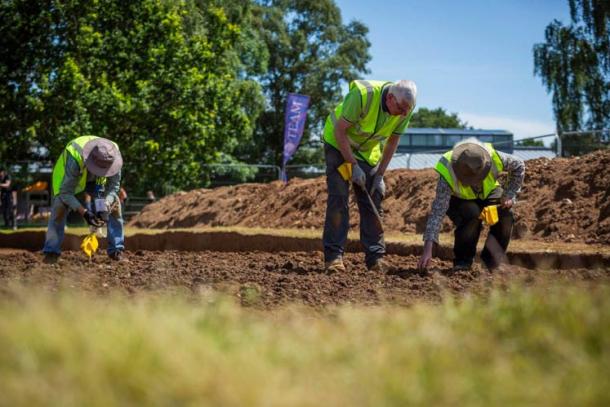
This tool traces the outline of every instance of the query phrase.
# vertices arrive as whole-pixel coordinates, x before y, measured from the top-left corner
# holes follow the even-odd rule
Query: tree
[[[262,107],[262,92],[254,81],[245,79],[245,58],[256,59],[260,57],[240,27],[249,25],[250,3],[245,0],[226,4],[220,0],[202,2],[186,1],[144,0],[133,2],[111,0],[102,2],[38,0],[2,1],[0,8],[0,33],[2,64],[0,71],[0,132],[23,154],[38,146],[55,158],[70,139],[85,134],[107,137],[117,141],[124,156],[124,173],[130,186],[136,190],[159,189],[163,182],[171,180],[172,187],[183,188],[202,186],[205,176],[202,165],[219,161],[234,150],[240,139],[251,137],[256,116]],[[254,67],[261,64],[252,60],[249,66]]]
[[[456,113],[452,113],[448,114],[443,108],[430,109],[421,106],[413,115],[410,121],[409,128],[457,128],[464,129],[468,128],[468,123],[460,120]]]
[[[555,19],[545,29],[545,42],[534,46],[535,75],[540,76],[549,93],[553,93],[553,106],[558,132],[580,130],[584,128],[599,129],[610,127],[610,2],[606,0],[569,0],[571,23],[568,27]]]
[[[294,163],[319,161],[321,154],[318,139],[326,116],[341,100],[342,87],[345,83],[358,78],[367,71],[366,64],[370,59],[368,52],[370,44],[366,37],[368,30],[361,22],[353,21],[346,25],[342,23],[340,11],[332,0],[311,1],[307,0],[260,0],[256,11],[260,36],[266,45],[269,57],[267,69],[262,75],[256,75],[266,95],[265,109],[258,119],[253,139],[240,147],[238,158],[248,162],[260,162],[281,165],[283,145],[284,109],[288,93],[302,93],[310,96],[310,107],[301,146],[293,159]]]

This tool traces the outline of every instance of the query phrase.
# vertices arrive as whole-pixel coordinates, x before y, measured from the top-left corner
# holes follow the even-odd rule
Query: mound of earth
[[[543,158],[527,161],[524,185],[515,209],[516,217],[515,237],[610,244],[610,149],[579,157],[548,159]],[[285,184],[279,181],[266,184],[243,184],[235,186],[196,190],[174,194],[149,205],[129,223],[130,226],[148,228],[177,228],[223,226],[235,226],[269,228],[306,228],[319,229],[323,227],[326,201],[325,177],[312,179],[293,179]],[[402,232],[419,233],[423,232],[435,190],[438,175],[433,169],[419,170],[392,170],[386,174],[387,196],[383,203],[385,231],[390,232]],[[354,228],[359,222],[355,199],[350,204],[350,224]],[[447,218],[442,231],[452,230]]]

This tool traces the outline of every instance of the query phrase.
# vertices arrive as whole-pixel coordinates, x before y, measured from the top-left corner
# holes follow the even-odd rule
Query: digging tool
[[[337,169],[340,174],[344,180],[350,182],[352,175],[352,164],[348,162],[344,162],[344,163],[340,165]],[[383,226],[381,217],[370,195],[366,189],[360,187],[366,196],[374,214],[377,220],[378,225],[381,232],[383,233]]]

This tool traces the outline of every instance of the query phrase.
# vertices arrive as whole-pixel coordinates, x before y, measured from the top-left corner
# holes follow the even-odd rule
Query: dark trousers
[[[331,261],[343,255],[349,228],[349,186],[351,182],[343,179],[337,169],[344,161],[343,157],[339,150],[325,143],[326,176],[328,195],[325,222],[323,236],[324,253],[325,261]],[[368,268],[385,254],[385,245],[383,231],[380,227],[366,194],[357,186],[353,186],[360,214],[360,239],[365,251],[365,261]],[[366,174],[366,188],[370,190],[373,178],[370,174],[373,167],[364,161],[358,160],[358,164]],[[371,197],[380,215],[382,214],[381,206],[382,196],[377,190]]]
[[[486,200],[465,200],[452,196],[447,214],[455,226],[454,239],[454,266],[471,266],[476,253],[476,247],[482,227],[482,221],[478,218],[484,206],[499,204],[503,193],[502,188],[496,188]],[[490,231],[481,255],[482,260],[488,268],[492,269],[497,267],[505,260],[507,247],[510,241],[514,220],[512,210],[498,206],[499,222],[490,227]]]
[[[4,222],[4,225],[8,227],[14,227],[14,220],[13,207],[12,196],[10,193],[6,194],[3,193],[0,197]]]

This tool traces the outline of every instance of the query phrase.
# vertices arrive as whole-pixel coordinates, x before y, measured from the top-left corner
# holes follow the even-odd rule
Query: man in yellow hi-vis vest
[[[360,238],[365,250],[365,263],[369,270],[384,270],[382,258],[385,253],[385,246],[382,228],[375,212],[381,213],[381,202],[385,194],[384,173],[398,145],[401,133],[406,129],[416,103],[417,88],[414,82],[406,80],[395,82],[357,80],[350,83],[349,92],[344,99],[326,119],[324,131],[324,141],[328,195],[325,223],[323,236],[325,267],[327,272],[345,271],[343,257],[349,226],[349,215],[348,210],[350,181],[356,185],[354,189],[360,214]],[[345,163],[351,164],[352,171],[350,180],[345,180],[337,169]]]
[[[90,226],[100,227],[106,223],[108,230],[108,255],[115,260],[120,260],[124,247],[123,221],[118,196],[120,185],[123,160],[117,144],[107,139],[93,136],[81,136],[69,142],[54,166],[52,177],[52,187],[53,197],[51,211],[45,243],[43,250],[47,262],[56,262],[60,255],[67,215],[69,210],[78,211]],[[95,198],[95,210],[86,209],[74,195],[85,191]]]
[[[438,243],[438,237],[443,218],[447,214],[455,226],[454,239],[454,270],[467,270],[471,268],[476,252],[476,247],[482,227],[482,213],[489,207],[496,205],[497,218],[493,220],[481,257],[486,266],[490,269],[496,268],[504,261],[514,222],[512,207],[523,182],[525,167],[523,159],[495,150],[491,143],[480,143],[477,139],[471,138],[456,144],[453,149],[442,156],[434,169],[440,174],[435,197],[424,234],[424,250],[417,266],[421,269],[429,268],[434,243]],[[504,171],[508,172],[507,183],[503,189],[498,182],[498,175]]]

